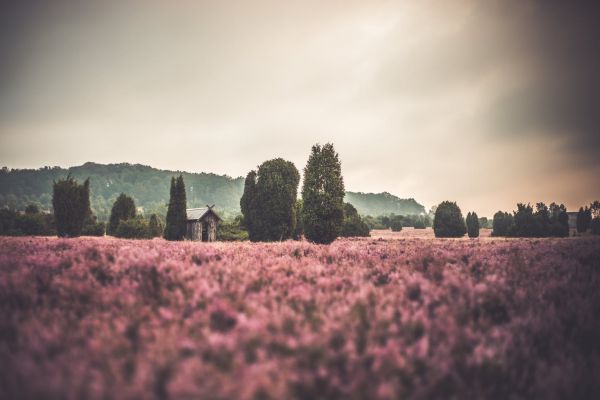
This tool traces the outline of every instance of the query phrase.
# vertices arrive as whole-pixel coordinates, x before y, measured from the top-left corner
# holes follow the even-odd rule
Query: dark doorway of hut
[[[209,238],[208,233],[208,223],[204,223],[202,224],[201,241],[203,242],[207,242]]]

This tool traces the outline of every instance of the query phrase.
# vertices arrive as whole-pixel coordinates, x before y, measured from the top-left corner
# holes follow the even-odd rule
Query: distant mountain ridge
[[[165,215],[169,194],[171,176],[183,174],[186,186],[188,207],[199,207],[214,203],[220,212],[228,214],[240,213],[239,202],[243,192],[244,178],[210,173],[193,173],[182,171],[163,170],[144,165],[124,163],[114,164],[101,164],[88,162],[82,165],[68,168],[54,167],[45,167],[37,169],[9,169],[5,167],[0,170],[0,208],[6,207],[23,210],[28,204],[34,203],[46,210],[52,210],[52,181],[64,178],[69,174],[82,183],[89,176],[92,211],[102,220],[107,220],[113,203],[117,196],[123,192],[133,197],[137,206],[142,208],[145,214],[154,213]],[[388,193],[372,193],[346,192],[345,201],[352,203],[362,215],[413,214],[425,212],[425,208],[413,199],[401,199]]]

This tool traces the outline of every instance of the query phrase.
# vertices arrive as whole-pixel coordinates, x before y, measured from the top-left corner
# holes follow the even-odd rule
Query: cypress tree
[[[253,241],[257,241],[258,239],[255,229],[256,223],[256,171],[252,170],[246,176],[243,195],[240,200],[240,206],[244,221],[244,225],[248,231],[250,240]]]
[[[167,211],[166,224],[164,235],[165,239],[170,240],[181,240],[185,239],[187,218],[186,209],[186,196],[184,180],[182,175],[176,178],[171,177],[170,198]]]
[[[476,213],[474,211],[473,213],[469,212],[467,215],[466,219],[467,231],[469,237],[472,238],[477,238],[479,235],[479,230],[480,228],[479,223],[479,219]]]
[[[183,240],[186,234],[187,214],[186,210],[187,208],[186,191],[183,176],[180,174],[176,181],[177,198],[176,207],[177,212],[176,213],[177,240]]]
[[[345,195],[343,178],[341,174],[341,164],[332,144],[328,143],[323,146],[314,145],[304,171],[304,179],[302,193],[303,204],[302,217],[305,236],[311,242],[326,244],[333,242],[340,234],[344,216],[344,195]]]
[[[82,185],[78,184],[69,174],[66,179],[53,182],[53,196],[52,200],[58,236],[65,237],[76,237],[80,235],[86,218],[91,214],[89,195],[89,178]]]
[[[136,217],[136,209],[134,199],[122,193],[117,197],[112,207],[108,225],[107,232],[110,235],[115,235],[120,221],[128,220]]]

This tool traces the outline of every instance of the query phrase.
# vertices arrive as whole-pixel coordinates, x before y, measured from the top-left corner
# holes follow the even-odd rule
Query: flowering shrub
[[[347,239],[325,246],[293,241],[273,244],[168,242],[161,239],[141,241],[100,238],[61,239],[49,238],[0,238],[0,398],[208,398],[215,399],[362,398],[377,399],[412,398],[593,398],[600,393],[600,340],[600,239],[592,238],[495,240]]]

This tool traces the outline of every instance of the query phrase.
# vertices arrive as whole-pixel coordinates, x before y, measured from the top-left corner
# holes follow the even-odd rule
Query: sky
[[[0,14],[0,164],[10,168],[67,167],[90,161],[101,163],[139,163],[163,169],[242,176],[265,160],[280,157],[292,161],[302,172],[313,144],[332,142],[340,156],[347,191],[389,192],[403,198],[413,197],[428,208],[444,200],[457,201],[462,210],[490,216],[497,210],[514,210],[517,202],[563,202],[571,211],[600,197],[600,101],[600,2],[570,1],[323,1],[153,1],[21,0],[3,5]]]

